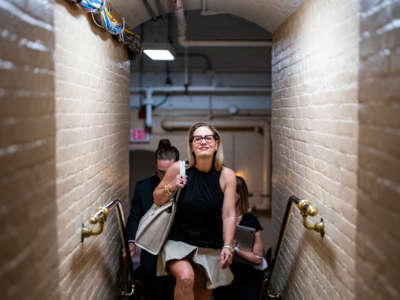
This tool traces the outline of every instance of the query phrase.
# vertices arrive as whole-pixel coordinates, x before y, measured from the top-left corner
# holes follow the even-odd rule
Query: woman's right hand
[[[166,173],[160,183],[155,189],[153,193],[153,198],[156,205],[160,206],[168,202],[172,195],[176,192],[178,188],[182,188],[186,185],[187,180],[186,176],[181,177],[179,174],[180,170],[179,162],[176,162],[168,168]]]
[[[187,181],[187,177],[186,175],[182,176],[181,177],[178,173],[176,176],[175,185],[176,186],[175,190],[179,189],[177,188],[182,188],[186,185]]]

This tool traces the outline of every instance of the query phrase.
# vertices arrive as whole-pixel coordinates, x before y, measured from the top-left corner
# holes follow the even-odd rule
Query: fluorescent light
[[[163,49],[165,50],[159,49],[146,49],[142,51],[153,60],[162,60],[171,61],[175,59],[175,58],[169,50]]]
[[[143,43],[143,52],[149,57],[153,60],[158,60],[171,61],[175,59],[175,53],[174,49],[171,44],[167,43],[158,43],[154,42],[152,43]]]

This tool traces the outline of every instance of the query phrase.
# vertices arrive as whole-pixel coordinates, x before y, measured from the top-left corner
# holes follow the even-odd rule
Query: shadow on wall
[[[0,247],[0,286],[2,299],[61,299],[57,287],[59,280],[59,266],[57,231],[57,218],[55,152],[54,85],[54,60],[53,3],[47,1],[37,2],[29,10],[22,4],[7,0],[2,2],[0,13],[0,25],[3,36],[0,40],[1,64],[9,66],[0,70],[1,91],[0,112],[1,118],[0,173],[0,226],[1,230]],[[32,26],[29,20],[40,20],[41,26]],[[41,50],[36,49],[37,44]]]
[[[154,157],[155,155],[154,151],[144,150],[131,150],[129,156],[129,160],[130,188],[129,199],[132,199],[136,182],[145,178],[155,175],[155,170],[156,162]]]
[[[71,262],[69,276],[74,279],[87,277],[87,278],[91,277],[90,272],[101,273],[102,275],[103,282],[107,282],[108,286],[118,286],[116,283],[116,278],[112,275],[115,273],[107,264],[107,259],[105,256],[104,248],[101,248],[98,243],[93,243],[88,247],[89,243],[85,240],[86,244],[82,242],[80,249],[73,254]],[[81,280],[74,280],[70,289],[69,296],[77,297],[81,299],[103,299],[104,295],[98,294],[101,290],[98,286],[86,287],[82,288],[82,284]],[[84,266],[92,261],[94,257],[96,261],[95,268],[92,269]],[[118,288],[115,288],[115,294],[113,295],[114,299],[118,299],[119,293]],[[73,293],[77,291],[78,295]],[[81,291],[85,294],[79,294]],[[91,238],[97,238],[95,236]],[[82,274],[83,272],[87,274]]]
[[[297,218],[293,218],[292,224],[288,229],[285,239],[291,239],[291,242],[295,240],[294,234],[289,234],[294,230],[293,226],[297,226],[302,227],[298,230],[303,231],[301,240],[296,244],[291,244],[297,248],[293,256],[289,255],[291,251],[288,252],[284,242],[282,248],[281,258],[290,256],[289,262],[290,260],[291,262],[289,266],[284,266],[280,263],[279,267],[283,267],[289,270],[283,272],[289,276],[283,280],[282,294],[285,295],[290,290],[294,288],[294,280],[301,278],[318,288],[321,284],[316,284],[319,282],[329,281],[329,277],[328,273],[336,273],[337,269],[336,261],[337,261],[335,254],[328,241],[325,237],[323,240],[320,235],[313,231],[308,230],[304,228],[302,222]],[[313,277],[304,278],[304,274],[296,274],[303,269],[313,269],[317,266],[326,266],[330,268],[326,272],[327,278],[321,278]],[[310,253],[310,250],[318,255],[313,257],[313,261],[305,257],[306,253]],[[307,291],[303,291],[303,297],[307,299]],[[309,264],[309,266],[300,266],[301,261],[303,263]],[[299,213],[294,206],[295,214]],[[317,262],[314,260],[318,258]]]
[[[356,270],[357,274],[355,290],[356,299],[400,299],[400,287],[398,283],[400,276],[399,252],[400,246],[400,237],[399,233],[400,221],[400,172],[399,103],[400,88],[399,81],[399,73],[400,59],[398,55],[400,47],[400,28],[394,25],[395,16],[400,10],[400,2],[390,1],[384,5],[376,5],[368,1],[361,1],[360,34],[361,38],[359,52],[360,67],[359,72],[359,104],[358,181],[357,211],[358,209],[356,244]]]
[[[271,209],[267,210],[253,210],[252,212],[258,219],[262,227],[263,227],[262,236],[263,241],[264,245],[264,251],[266,252],[269,248],[273,248],[274,247],[273,242],[272,235],[273,237],[272,226],[272,218]]]

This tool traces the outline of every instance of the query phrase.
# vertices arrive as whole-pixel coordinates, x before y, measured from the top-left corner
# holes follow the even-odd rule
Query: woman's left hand
[[[221,266],[223,269],[229,267],[231,265],[233,256],[232,252],[227,248],[223,248],[221,251]]]

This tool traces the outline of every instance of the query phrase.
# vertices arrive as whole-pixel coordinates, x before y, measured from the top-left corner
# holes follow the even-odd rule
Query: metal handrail
[[[287,228],[290,218],[292,208],[295,203],[300,211],[302,215],[303,219],[303,225],[306,229],[315,231],[320,233],[323,239],[325,232],[325,227],[323,219],[321,217],[320,221],[313,224],[309,223],[307,219],[308,216],[316,216],[318,213],[318,209],[312,205],[311,201],[307,200],[301,200],[294,195],[289,197],[283,219],[275,252],[269,267],[267,270],[268,275],[265,281],[263,292],[260,296],[262,297],[265,294],[265,292],[270,299],[279,298],[279,294],[274,293],[270,288],[271,281],[273,273],[276,263]]]
[[[125,291],[121,290],[121,296],[128,297],[132,296],[135,292],[135,274],[133,265],[129,249],[127,236],[125,228],[126,227],[125,220],[122,207],[120,200],[116,199],[117,200],[113,200],[104,206],[97,209],[98,210],[93,216],[89,217],[89,223],[93,225],[98,225],[98,229],[94,230],[89,229],[86,225],[82,224],[81,239],[82,244],[84,239],[89,237],[93,235],[98,235],[102,233],[109,211],[116,207],[116,213],[118,222],[122,245],[125,251],[127,257],[126,261],[128,265],[128,270],[130,276],[128,280],[131,284],[131,291]]]

